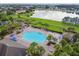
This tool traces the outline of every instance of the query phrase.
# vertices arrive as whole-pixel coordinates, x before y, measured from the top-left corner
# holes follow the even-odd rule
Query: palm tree
[[[50,41],[53,37],[50,33],[47,38],[48,41]]]
[[[33,56],[40,56],[44,54],[45,52],[44,48],[36,43],[34,41],[29,47],[27,50],[28,55]]]
[[[64,46],[68,43],[66,39],[62,39],[60,42],[61,45]]]
[[[53,37],[50,33],[47,38],[48,42],[47,46],[48,44],[49,46],[52,42],[50,41],[53,40]]]
[[[62,46],[58,44],[56,44],[54,45],[55,51],[53,54],[53,55],[58,56],[62,51]]]

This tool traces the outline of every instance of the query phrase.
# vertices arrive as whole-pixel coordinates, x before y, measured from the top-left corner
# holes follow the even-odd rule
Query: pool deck
[[[27,28],[26,28],[22,31],[25,32],[29,32],[34,31],[43,33],[47,36],[50,34],[56,38],[56,40],[57,38],[59,42],[62,38],[62,34],[61,34],[54,32],[47,31],[43,29],[33,28],[34,27],[29,27]]]
[[[54,37],[58,39],[58,43],[62,38],[62,35],[58,33],[47,31],[43,29],[41,29],[30,27],[27,28],[26,26],[24,30],[23,28],[23,32],[31,32],[32,31],[39,32],[43,33],[47,36],[50,34],[54,36]],[[47,40],[43,43],[39,44],[39,45],[43,46],[46,52],[45,52],[44,56],[48,55],[47,54],[55,51],[54,46],[55,45],[51,45],[49,49],[49,46],[47,46],[48,41]],[[22,38],[22,33],[21,33],[19,34],[18,35],[18,39],[21,39],[21,41],[19,41],[24,43],[22,43],[22,44],[27,46],[28,48],[31,43],[31,42],[26,41],[28,42],[25,41],[23,42]],[[48,51],[51,50],[53,51]]]
[[[59,42],[62,38],[61,35],[61,34],[53,32],[47,31],[43,29],[41,29],[30,27],[25,27],[23,30],[22,28],[23,32],[21,32],[21,33],[16,35],[17,36],[17,40],[16,43],[18,43],[22,45],[26,48],[28,48],[31,43],[31,42],[26,41],[22,40],[22,33],[24,32],[29,32],[34,31],[44,33],[47,37],[49,33],[50,34],[54,36],[54,37],[58,39]],[[44,47],[46,51],[44,55],[45,57],[48,53],[52,53],[49,51],[49,46],[47,46],[48,41],[46,40],[44,43],[40,44],[38,44]],[[3,40],[4,40],[5,43],[6,40],[10,40],[10,36],[11,34],[7,35],[6,35]],[[52,49],[51,47],[53,53],[54,49],[53,47],[55,46],[51,45]],[[6,43],[7,44],[10,42]],[[14,44],[13,42],[12,44]],[[11,39],[11,41],[12,41],[12,40]]]

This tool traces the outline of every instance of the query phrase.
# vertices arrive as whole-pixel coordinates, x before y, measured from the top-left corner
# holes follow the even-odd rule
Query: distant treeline
[[[77,17],[72,17],[74,18],[70,17],[64,17],[62,21],[67,23],[78,24],[79,24],[79,18]]]

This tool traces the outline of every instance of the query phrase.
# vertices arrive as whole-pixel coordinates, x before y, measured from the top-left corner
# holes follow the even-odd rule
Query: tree
[[[64,46],[68,43],[66,39],[62,39],[60,42],[61,45]]]
[[[44,54],[45,52],[44,48],[36,43],[34,41],[29,47],[27,50],[28,55],[33,56],[40,56]]]
[[[67,30],[67,32],[74,32],[75,30],[75,28],[73,27],[68,27]]]
[[[76,37],[78,42],[79,42],[79,33],[76,33],[75,36]]]
[[[48,45],[49,45],[54,42],[50,41],[53,40],[53,37],[50,33],[47,38],[48,42],[47,46]]]
[[[46,4],[45,9],[49,9],[49,6],[47,5]]]
[[[73,44],[74,51],[78,52],[79,54],[79,42],[75,42],[75,44]]]
[[[55,44],[54,49],[55,47],[55,53],[54,51],[53,55],[58,56],[59,56],[59,55],[62,51],[62,46],[58,44]]]
[[[73,50],[73,48],[71,44],[66,44],[63,48],[62,47],[63,51],[70,55],[72,54]]]
[[[53,40],[53,37],[50,33],[47,38],[47,39],[49,42],[52,38]]]
[[[68,32],[75,32],[75,28],[73,27],[69,27],[67,28],[63,28],[62,27],[63,31]]]
[[[78,56],[79,54],[79,42],[78,41],[74,43],[67,42],[67,41],[63,39],[60,43],[61,44],[55,44],[54,49],[55,47],[55,51],[53,55],[58,56],[64,56],[62,55],[67,56],[67,55],[74,56]]]
[[[58,56],[67,56],[73,54],[74,51],[72,45],[68,44],[67,44],[63,46],[59,44],[57,44],[56,43],[55,48],[56,49],[53,55]]]
[[[7,10],[7,15],[11,15],[16,13],[15,12],[14,10]]]
[[[62,52],[58,55],[61,56],[69,56],[69,54],[65,52]]]

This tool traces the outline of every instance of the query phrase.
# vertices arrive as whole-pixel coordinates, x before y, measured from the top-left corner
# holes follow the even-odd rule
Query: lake
[[[79,19],[79,15],[78,15],[74,13],[75,14],[69,13],[68,13],[60,11],[47,10],[35,10],[33,15],[31,17],[37,18],[50,19],[50,20],[63,21],[61,20],[65,17],[69,17],[67,16],[72,17],[78,17]]]

